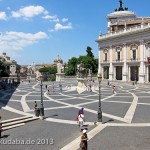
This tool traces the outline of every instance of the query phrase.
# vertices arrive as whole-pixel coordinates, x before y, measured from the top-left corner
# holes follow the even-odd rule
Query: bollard
[[[40,113],[40,109],[36,107],[35,110],[35,116],[38,117],[39,117]]]

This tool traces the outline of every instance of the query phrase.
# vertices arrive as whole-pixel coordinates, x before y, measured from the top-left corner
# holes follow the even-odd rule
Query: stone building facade
[[[98,43],[99,49],[99,65],[98,72],[101,73],[103,79],[115,80],[128,81],[138,81],[139,83],[143,83],[150,82],[150,65],[147,60],[147,59],[150,55],[150,17],[137,17],[134,12],[130,11],[128,11],[128,8],[123,8],[122,5],[122,1],[120,0],[120,7],[117,9],[112,13],[107,15],[108,24],[107,29],[108,29],[108,33],[99,35],[99,38],[95,41]]]
[[[1,57],[0,55],[0,62],[1,60],[4,64],[6,68],[6,70],[10,77],[13,76],[11,77],[15,76],[13,77],[17,76],[18,73],[20,73],[20,68],[21,66],[17,64],[18,63],[14,60],[10,60],[10,57],[6,55],[5,51]]]

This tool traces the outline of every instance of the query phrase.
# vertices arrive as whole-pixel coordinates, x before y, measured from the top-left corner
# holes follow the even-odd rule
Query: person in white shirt
[[[82,131],[82,129],[84,122],[84,115],[83,114],[79,114],[78,119],[78,120],[80,131]]]

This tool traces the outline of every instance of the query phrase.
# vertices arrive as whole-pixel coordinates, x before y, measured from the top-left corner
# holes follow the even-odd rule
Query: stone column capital
[[[123,47],[126,47],[127,45],[127,43],[123,43]]]
[[[140,42],[139,40],[140,44],[144,44],[144,40],[140,40]]]

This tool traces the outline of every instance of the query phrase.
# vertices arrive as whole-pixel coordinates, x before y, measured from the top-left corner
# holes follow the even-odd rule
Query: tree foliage
[[[46,72],[50,74],[56,74],[57,72],[57,67],[55,66],[51,67],[44,67],[39,69],[40,72]]]
[[[80,64],[81,62],[85,65],[84,66],[87,70],[90,69],[92,70],[92,73],[96,74],[98,70],[98,59],[96,59],[94,58],[94,54],[92,52],[92,48],[88,46],[87,47],[86,51],[87,53],[88,54],[81,56],[78,57],[80,58],[73,57],[70,59],[69,59],[67,67],[65,70],[65,74],[68,75],[70,75],[71,76],[76,74],[77,66],[77,64]]]
[[[7,72],[3,62],[1,60],[0,63],[0,77],[8,77],[9,75]]]

